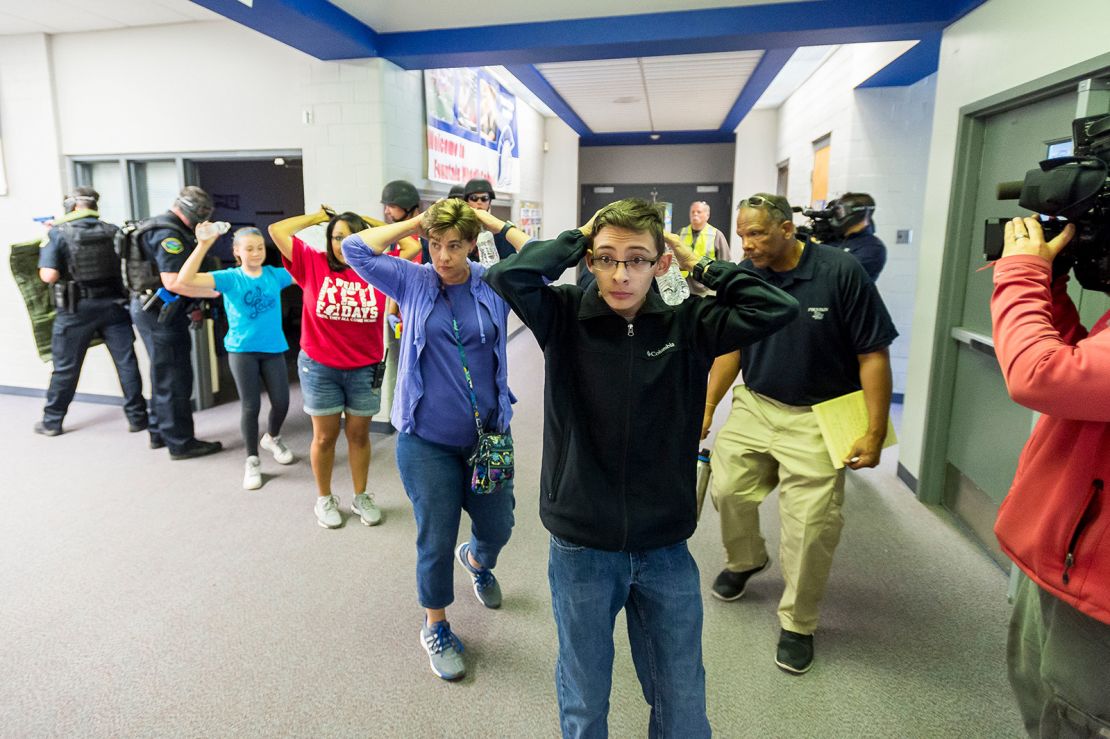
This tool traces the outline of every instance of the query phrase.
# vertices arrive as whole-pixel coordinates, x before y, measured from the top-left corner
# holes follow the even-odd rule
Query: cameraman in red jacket
[[[994,530],[1003,549],[1024,574],[1018,588],[1008,645],[1009,674],[1027,731],[1033,736],[1110,736],[1110,501],[1104,485],[1110,476],[1110,331],[1106,331],[1110,310],[1087,333],[1066,291],[1067,271],[1053,280],[1053,260],[1075,235],[1075,225],[1068,225],[1060,235],[1046,243],[1038,218],[1016,218],[1006,224],[1004,253],[995,266],[991,307],[996,354],[1012,399],[1042,414],[1022,453],[1011,489],[1002,504]]]

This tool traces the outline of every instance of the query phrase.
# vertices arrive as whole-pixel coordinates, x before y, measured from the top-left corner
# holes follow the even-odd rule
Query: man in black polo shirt
[[[711,372],[702,434],[707,434],[713,410],[742,368],[744,385],[736,386],[731,413],[717,437],[712,460],[712,498],[720,513],[727,563],[713,584],[713,596],[730,602],[742,596],[750,577],[766,569],[770,561],[760,529],[758,506],[779,484],[781,520],[780,560],[786,586],[778,611],[782,628],[775,663],[785,671],[799,675],[811,668],[818,611],[843,523],[844,471],[833,466],[810,405],[863,389],[868,415],[868,429],[843,462],[852,469],[877,466],[886,432],[892,384],[888,347],[898,334],[876,289],[857,260],[840,249],[796,239],[790,206],[784,197],[760,194],[741,201],[736,231],[743,241],[744,266],[794,297],[802,307],[799,317],[780,331],[738,352],[718,357]]]

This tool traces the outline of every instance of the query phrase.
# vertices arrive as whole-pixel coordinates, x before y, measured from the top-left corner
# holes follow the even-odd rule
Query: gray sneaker
[[[471,565],[468,558],[469,548],[469,542],[463,542],[456,548],[456,558],[471,576],[473,583],[473,590],[478,600],[487,608],[496,609],[502,605],[502,593],[498,582],[490,569],[486,568],[476,568]]]
[[[465,676],[466,672],[465,665],[462,656],[464,649],[460,640],[453,634],[447,621],[440,621],[430,625],[426,624],[421,628],[420,637],[422,646],[428,655],[433,672],[442,679],[450,681],[457,680]]]
[[[339,499],[334,495],[318,497],[315,507],[315,513],[319,526],[327,528],[336,528],[342,525],[342,517],[339,511]]]
[[[363,524],[367,526],[374,526],[379,524],[382,520],[382,514],[379,508],[375,505],[372,495],[365,493],[360,493],[353,498],[352,505],[352,513],[359,516]]]

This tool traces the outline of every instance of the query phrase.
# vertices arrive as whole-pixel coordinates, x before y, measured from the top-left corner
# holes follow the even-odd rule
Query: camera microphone
[[[1024,184],[1024,180],[1019,180],[1015,181],[999,182],[996,187],[996,195],[998,200],[1015,200],[1020,198],[1022,190]]]

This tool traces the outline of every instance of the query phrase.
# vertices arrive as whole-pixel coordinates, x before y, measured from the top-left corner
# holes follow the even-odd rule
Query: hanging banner
[[[515,193],[519,190],[519,148],[517,134],[517,98],[484,69],[455,68],[424,71],[427,119],[428,179],[452,185],[463,184],[470,179],[483,178],[493,183],[496,190]]]

